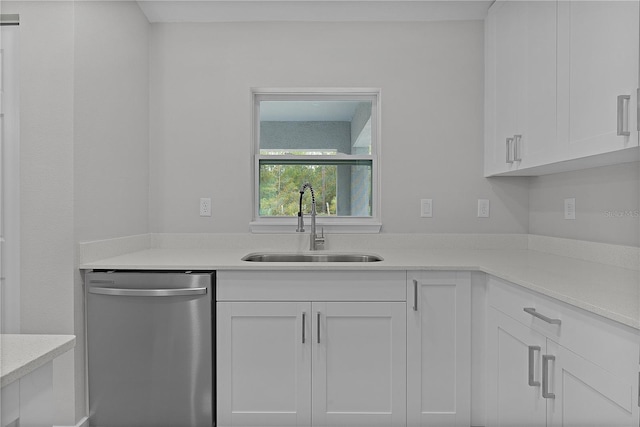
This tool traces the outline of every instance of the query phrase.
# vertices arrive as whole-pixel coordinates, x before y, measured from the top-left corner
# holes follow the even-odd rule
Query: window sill
[[[382,224],[374,219],[364,219],[356,220],[352,219],[324,218],[317,218],[316,225],[318,234],[323,229],[325,234],[373,234],[380,233]],[[258,234],[295,233],[297,226],[297,219],[293,218],[270,218],[250,222],[250,232]],[[305,231],[310,231],[310,218],[305,217]]]

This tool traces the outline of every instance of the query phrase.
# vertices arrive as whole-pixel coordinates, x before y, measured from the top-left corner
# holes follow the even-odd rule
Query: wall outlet
[[[564,199],[564,219],[569,220],[575,220],[576,218],[576,203],[575,198],[568,198]]]
[[[420,216],[423,217],[432,217],[432,199],[421,199],[420,202]]]
[[[209,217],[212,215],[211,206],[211,198],[200,198],[200,216],[205,217]]]
[[[482,218],[488,218],[490,215],[490,203],[489,199],[478,199],[477,212],[477,217]]]

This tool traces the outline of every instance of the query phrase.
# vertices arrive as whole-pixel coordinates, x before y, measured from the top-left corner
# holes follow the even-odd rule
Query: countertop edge
[[[5,372],[3,368],[0,378],[0,387],[4,387],[25,376],[65,353],[75,347],[76,339],[75,335],[37,335],[48,338],[59,337],[61,341],[57,343],[51,344],[50,348],[35,356],[28,357],[26,361],[19,363],[9,371]],[[31,337],[37,336],[25,334]],[[15,334],[18,336],[21,334]]]

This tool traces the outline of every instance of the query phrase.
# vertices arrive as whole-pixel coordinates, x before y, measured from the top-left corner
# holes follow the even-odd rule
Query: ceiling
[[[211,22],[320,21],[338,22],[367,21],[438,21],[461,20],[483,20],[486,16],[488,8],[494,2],[490,0],[275,0],[138,0],[139,5],[151,23],[168,22]]]

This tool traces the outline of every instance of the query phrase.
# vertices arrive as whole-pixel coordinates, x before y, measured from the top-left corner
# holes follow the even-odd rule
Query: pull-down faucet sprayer
[[[317,250],[319,245],[323,247],[325,240],[322,232],[322,236],[318,237],[316,231],[316,207],[315,196],[314,191],[311,185],[307,181],[300,189],[300,196],[298,218],[298,226],[296,230],[298,232],[304,232],[304,224],[302,208],[302,199],[306,189],[308,188],[311,192],[312,199],[311,210],[311,221],[310,244],[310,250]]]

